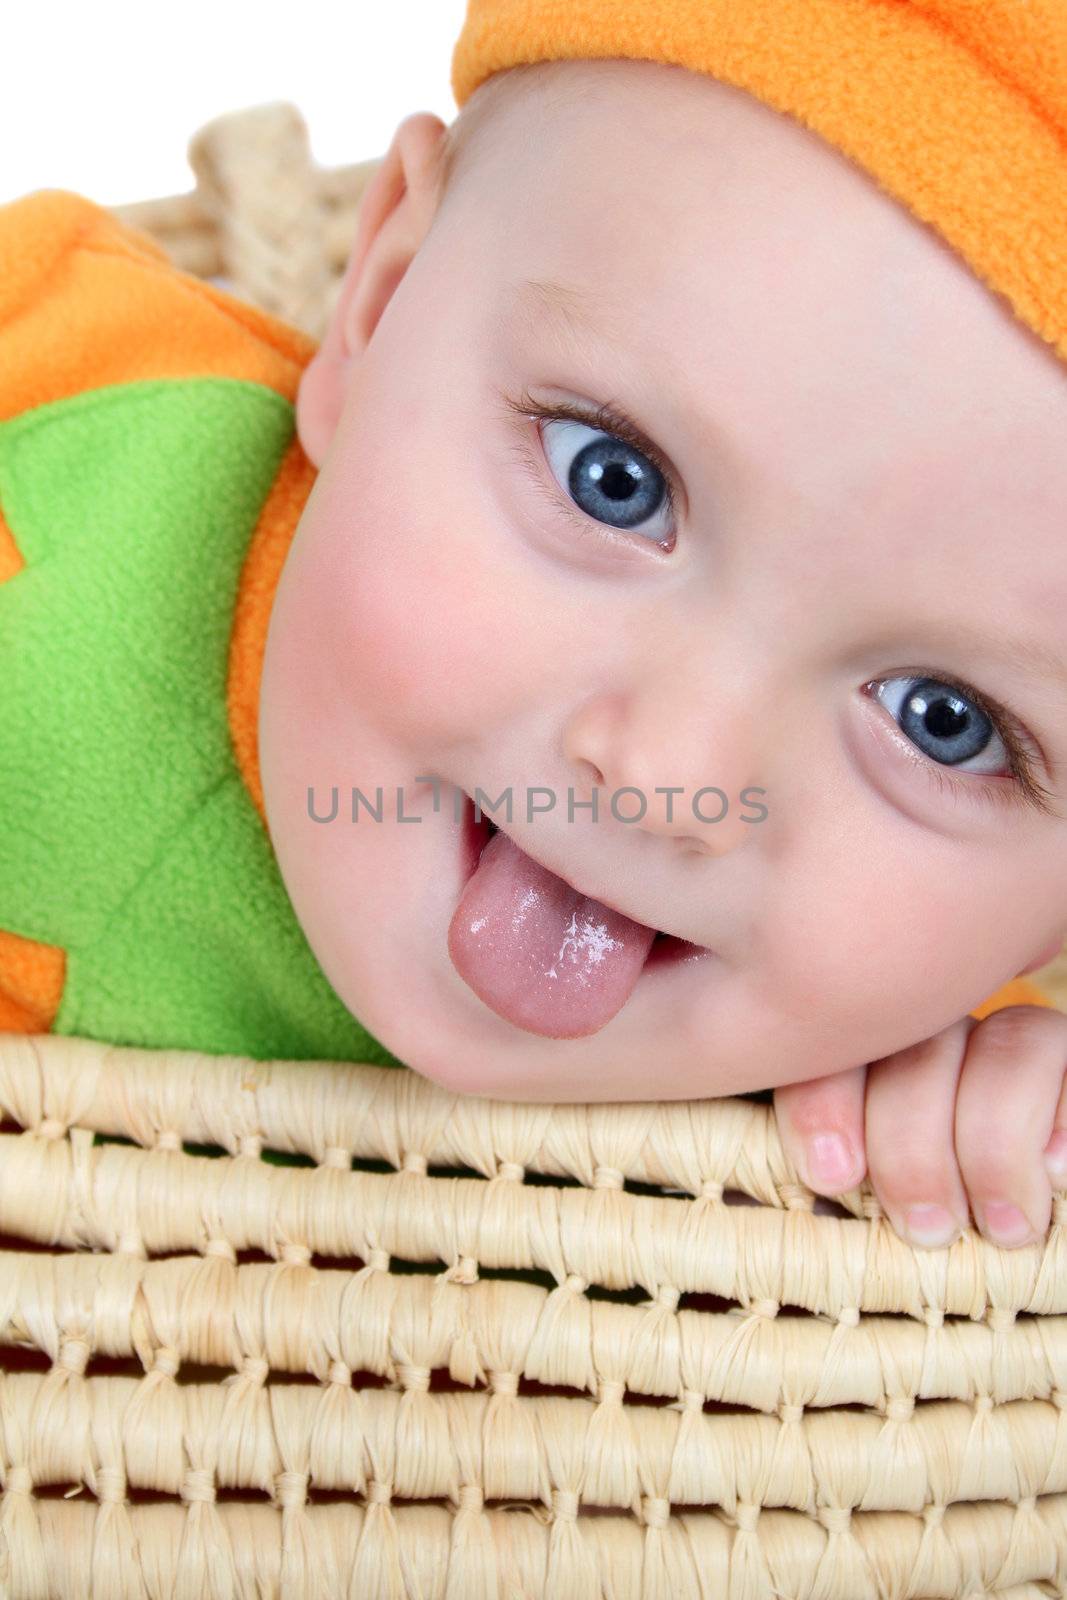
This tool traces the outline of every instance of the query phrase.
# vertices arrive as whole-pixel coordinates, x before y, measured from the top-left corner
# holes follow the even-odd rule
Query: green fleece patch
[[[345,1009],[318,966],[294,915],[269,840],[237,769],[226,713],[228,648],[240,571],[254,528],[295,428],[293,405],[267,386],[225,377],[118,384],[30,410],[0,425],[0,506],[26,564],[0,591],[0,928],[61,947],[67,952],[67,980],[54,1031],[149,1047],[176,1047],[268,1058],[397,1061]]]

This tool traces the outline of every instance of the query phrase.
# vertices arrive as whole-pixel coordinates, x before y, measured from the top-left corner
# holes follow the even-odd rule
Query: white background
[[[466,0],[246,0],[139,0],[85,0],[81,3],[15,0],[3,16],[3,86],[0,92],[0,204],[40,187],[73,189],[106,206],[188,191],[195,183],[185,157],[187,142],[198,127],[220,113],[279,99],[296,104],[308,125],[313,157],[321,166],[345,165],[383,155],[398,121],[413,110],[433,111],[447,124],[458,114],[450,85],[451,53],[465,18]]]

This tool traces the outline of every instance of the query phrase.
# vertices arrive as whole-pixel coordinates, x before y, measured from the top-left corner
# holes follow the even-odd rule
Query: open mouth
[[[480,819],[476,818],[473,799],[464,791],[465,798],[464,819],[465,860],[464,882],[472,876],[490,839],[501,830],[484,812]],[[677,963],[687,959],[697,959],[710,956],[713,952],[706,947],[656,929],[645,962],[645,970]]]

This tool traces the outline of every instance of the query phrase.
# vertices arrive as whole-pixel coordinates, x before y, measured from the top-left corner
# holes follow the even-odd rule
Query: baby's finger
[[[847,1192],[861,1181],[865,1171],[864,1118],[865,1064],[821,1078],[777,1087],[774,1092],[774,1107],[784,1149],[810,1189],[828,1198]]]
[[[1004,1008],[987,1016],[970,1036],[957,1096],[954,1146],[977,1226],[989,1241],[1008,1248],[1028,1244],[1047,1233],[1051,1209],[1051,1182],[1042,1156],[1055,1124],[1067,1058],[1067,1016],[1050,1008],[1023,1005]]]
[[[970,1225],[968,1202],[953,1146],[955,1099],[969,1032],[977,1025],[973,1019],[965,1019],[930,1038],[869,1065],[866,1102],[866,1139],[870,1184],[895,1230],[914,1245],[929,1249],[945,1246]]]

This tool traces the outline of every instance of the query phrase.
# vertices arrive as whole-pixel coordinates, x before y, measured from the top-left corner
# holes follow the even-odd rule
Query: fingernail
[[[922,1204],[908,1208],[903,1219],[909,1239],[915,1244],[926,1247],[938,1247],[946,1245],[961,1232],[959,1221],[944,1207],[937,1204]]]
[[[1031,1237],[1033,1230],[1028,1220],[1019,1208],[1008,1203],[990,1202],[984,1208],[983,1218],[985,1230],[996,1243],[1009,1246],[1021,1244]]]
[[[1045,1166],[1050,1178],[1056,1187],[1067,1187],[1067,1132],[1059,1128],[1053,1135],[1044,1153]]]
[[[814,1136],[809,1143],[808,1156],[809,1173],[813,1183],[828,1186],[838,1185],[838,1192],[844,1189],[854,1170],[855,1159],[849,1142],[841,1134],[831,1133]]]

